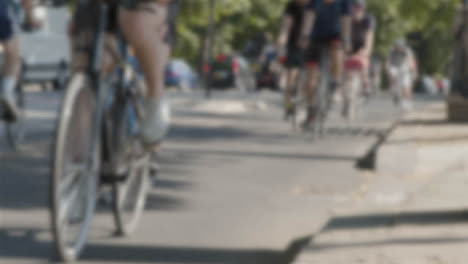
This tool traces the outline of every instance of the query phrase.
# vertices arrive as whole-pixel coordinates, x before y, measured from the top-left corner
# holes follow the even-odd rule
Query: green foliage
[[[242,49],[248,40],[254,36],[264,32],[275,34],[278,29],[280,20],[287,0],[215,0],[215,22],[214,53],[227,52]],[[209,20],[209,0],[187,0],[182,2],[181,12],[179,16],[177,28],[179,36],[179,40],[175,52],[175,56],[183,57],[187,59],[193,64],[197,62],[200,58],[203,44]]]
[[[386,55],[395,38],[407,36],[405,35],[411,34],[418,37],[410,39],[410,43],[416,50],[422,72],[430,74],[442,73],[445,69],[452,51],[453,41],[453,25],[459,0],[369,0],[369,11],[376,16],[378,23],[378,28],[376,36],[376,53],[382,55]]]
[[[368,0],[369,11],[377,18],[378,26],[376,36],[376,53],[383,56],[387,53],[395,38],[406,36],[410,33],[416,33],[417,38],[412,38],[410,42],[416,49],[422,71],[431,74],[443,72],[452,49],[453,39],[453,24],[456,13],[456,8],[460,0]],[[281,17],[287,0],[215,0],[215,25],[214,50],[215,54],[221,52],[228,52],[241,49],[250,38],[261,33],[269,33],[273,35],[277,33]],[[192,63],[196,63],[200,58],[209,18],[209,0],[184,0],[182,6],[178,24],[179,41],[175,51],[175,55],[184,57]]]

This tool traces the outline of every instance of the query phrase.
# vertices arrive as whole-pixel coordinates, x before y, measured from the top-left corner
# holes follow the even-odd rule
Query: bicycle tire
[[[25,123],[26,119],[25,108],[26,103],[25,102],[25,97],[22,83],[21,78],[20,80],[15,88],[15,92],[16,102],[19,110],[19,114],[15,121],[5,121],[6,127],[6,135],[8,143],[11,149],[17,151],[22,143],[24,139],[25,135]]]
[[[100,166],[100,146],[93,148],[92,143],[99,142],[99,134],[97,141],[92,140],[93,128],[97,103],[95,93],[92,89],[91,82],[86,74],[76,73],[69,82],[65,94],[62,100],[60,115],[57,121],[55,140],[52,151],[53,155],[51,162],[52,172],[50,180],[50,214],[55,247],[59,259],[66,262],[76,260],[84,248],[87,240],[91,220],[95,209]],[[69,238],[71,227],[78,223],[77,236]],[[88,137],[82,135],[86,128],[85,124],[90,125]],[[93,154],[92,165],[87,165],[88,156]],[[70,215],[71,210],[79,215]],[[70,149],[79,152],[71,154]],[[74,137],[74,132],[81,136]],[[79,126],[76,131],[74,125]],[[80,165],[80,153],[82,161]]]
[[[149,182],[149,155],[143,154],[144,150],[137,136],[132,133],[131,121],[135,119],[133,105],[129,102],[132,100],[128,100],[123,112],[123,122],[118,122],[120,125],[117,132],[120,144],[124,144],[124,147],[119,150],[124,157],[125,162],[129,163],[127,174],[124,181],[117,181],[112,184],[113,202],[113,208],[114,220],[116,227],[116,234],[120,236],[129,236],[135,231],[145,207],[147,193]]]

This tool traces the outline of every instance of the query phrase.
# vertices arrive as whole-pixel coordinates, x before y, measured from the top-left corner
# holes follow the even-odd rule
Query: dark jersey
[[[285,12],[285,16],[289,16],[292,20],[292,23],[288,38],[288,47],[296,47],[297,44],[300,37],[302,27],[304,18],[304,6],[298,3],[294,0],[292,0],[287,4]]]
[[[321,0],[309,0],[309,3],[307,5],[307,9],[315,12],[316,17],[312,34],[312,38],[317,39],[327,39],[333,36],[339,35],[341,32],[341,18],[344,16],[350,15],[351,7],[350,0],[335,0],[331,1]]]
[[[376,24],[375,20],[373,16],[367,15],[362,19],[358,21],[354,20],[352,24],[352,47],[354,52],[358,51],[364,47],[366,43],[366,37],[369,31],[374,30],[376,26]]]

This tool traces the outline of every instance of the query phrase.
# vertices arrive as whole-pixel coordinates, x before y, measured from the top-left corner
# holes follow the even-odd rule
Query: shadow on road
[[[191,110],[189,111],[176,111],[174,114],[177,116],[187,118],[202,118],[214,120],[230,120],[234,121],[237,120],[241,121],[262,122],[271,122],[263,116],[261,114],[263,113],[252,113],[252,112],[241,114],[220,114],[216,113],[202,112]]]
[[[283,251],[278,250],[256,249],[215,248],[163,246],[96,244],[90,243],[85,250],[81,258],[82,261],[95,263],[99,262],[114,263],[194,263],[221,263],[244,264],[287,264],[291,262],[300,249],[309,242],[310,238],[302,238],[293,242]],[[25,259],[36,259],[41,263],[50,263],[56,259],[53,245],[49,242],[38,239],[49,230],[27,229],[0,229],[0,259],[6,260]]]
[[[337,217],[330,220],[322,230],[321,233],[344,230],[376,229],[381,228],[393,228],[399,226],[406,226],[410,225],[423,226],[429,226],[463,224],[468,223],[468,210],[441,211],[408,212],[393,214],[377,214]],[[437,244],[464,243],[468,242],[468,237],[443,236],[437,237],[433,237],[423,236],[425,237],[393,238],[389,239],[354,242],[321,243],[308,247],[307,250],[312,251],[316,251],[333,250],[347,248],[353,248],[370,247],[392,245]]]
[[[2,208],[18,210],[37,208],[45,207],[47,201],[48,181],[49,171],[48,164],[48,160],[40,157],[29,157],[17,154],[0,155],[0,171],[1,175],[0,194],[0,211]]]
[[[450,122],[445,118],[443,119],[437,120],[431,119],[427,120],[421,119],[408,120],[400,122],[400,126],[423,126],[427,127],[444,125],[455,124]]]
[[[211,127],[194,126],[172,125],[170,131],[169,136],[169,140],[182,140],[203,141],[210,140],[229,139],[249,138],[252,134],[244,130],[226,126],[217,128]]]

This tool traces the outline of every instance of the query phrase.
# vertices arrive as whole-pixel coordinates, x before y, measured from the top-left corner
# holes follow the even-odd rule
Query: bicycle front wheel
[[[92,216],[95,208],[98,179],[98,174],[100,167],[100,146],[93,146],[93,143],[100,141],[94,139],[94,129],[97,107],[96,95],[92,88],[92,83],[85,74],[76,74],[70,81],[63,99],[60,115],[57,125],[54,149],[53,148],[52,173],[50,187],[52,228],[57,252],[60,259],[64,261],[74,261],[78,257],[86,242]]]

